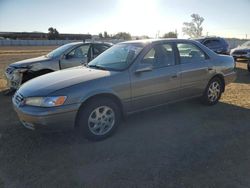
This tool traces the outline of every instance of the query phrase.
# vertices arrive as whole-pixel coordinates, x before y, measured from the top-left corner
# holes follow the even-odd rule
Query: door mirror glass
[[[64,55],[64,57],[66,60],[69,59],[73,58],[73,55],[71,54],[68,54]]]

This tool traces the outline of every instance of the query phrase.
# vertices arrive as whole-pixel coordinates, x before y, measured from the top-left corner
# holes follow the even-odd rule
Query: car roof
[[[215,39],[223,39],[223,38],[215,36],[213,37],[214,36],[210,36],[206,37],[194,38],[192,39],[194,40],[203,40],[212,39],[210,40]]]
[[[81,41],[83,42],[72,42],[67,44],[71,44],[73,45],[86,44],[101,44],[110,45],[110,46],[114,44],[106,42],[96,42],[98,41],[92,42],[85,42]]]
[[[169,38],[166,38],[162,39],[151,39],[135,40],[122,42],[119,44],[142,44],[142,43],[146,44],[155,43],[170,42],[195,42],[196,44],[196,41],[191,39],[183,39]]]

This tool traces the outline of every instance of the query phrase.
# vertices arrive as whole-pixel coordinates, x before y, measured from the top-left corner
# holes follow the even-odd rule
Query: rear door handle
[[[179,76],[176,74],[174,75],[172,75],[171,78],[177,78]]]

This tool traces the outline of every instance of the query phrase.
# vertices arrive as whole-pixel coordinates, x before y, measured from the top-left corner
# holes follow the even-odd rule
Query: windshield
[[[97,67],[106,69],[117,70],[122,70],[128,67],[133,61],[141,51],[145,45],[146,44],[138,43],[121,43],[123,44],[118,44],[110,48],[93,60],[87,65],[90,67]]]
[[[248,41],[244,43],[240,46],[245,47],[250,47],[250,41]]]
[[[69,43],[69,44],[64,45],[58,48],[57,48],[46,55],[46,56],[50,58],[54,58],[59,56],[63,54],[64,52],[76,44]]]

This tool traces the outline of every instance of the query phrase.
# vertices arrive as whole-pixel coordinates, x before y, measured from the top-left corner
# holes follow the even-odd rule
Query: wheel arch
[[[79,115],[80,110],[83,108],[93,100],[97,98],[108,98],[115,102],[118,106],[120,110],[121,108],[121,114],[123,117],[124,113],[124,108],[122,103],[119,97],[112,93],[106,92],[102,93],[100,93],[94,94],[86,98],[82,102],[78,110],[76,117],[76,121],[75,126],[77,126],[77,122]]]
[[[29,70],[23,73],[22,83],[27,81],[33,78],[49,73],[54,72],[54,70],[50,69],[49,69],[45,68],[47,69],[34,70],[36,71],[32,70]]]
[[[222,89],[223,93],[225,90],[225,80],[223,75],[221,74],[217,74],[213,76],[209,81],[210,81],[215,78],[219,78],[221,81],[223,85],[223,89],[222,87],[223,91]]]

